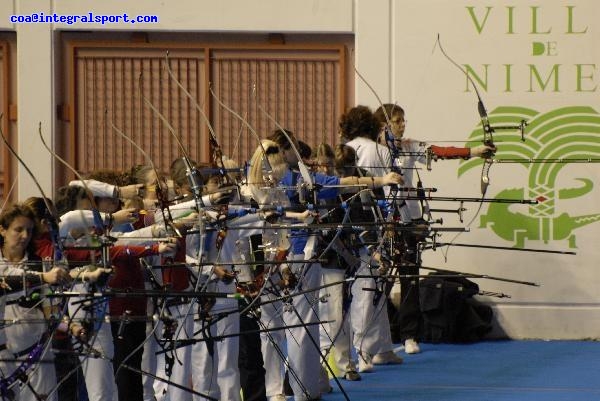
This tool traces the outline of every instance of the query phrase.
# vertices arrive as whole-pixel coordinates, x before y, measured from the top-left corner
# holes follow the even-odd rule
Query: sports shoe
[[[333,390],[332,386],[331,386],[326,368],[322,365],[321,364],[319,383],[319,385],[321,393],[331,393]]]
[[[272,396],[267,399],[270,401],[286,401],[286,396],[282,394],[278,394],[273,396]]]
[[[406,339],[404,343],[405,352],[408,354],[415,354],[420,353],[420,348],[417,342],[413,339]]]
[[[372,359],[372,363],[375,365],[384,365],[391,364],[395,365],[403,363],[403,359],[395,354],[393,351],[386,351],[388,352],[379,353],[375,355]]]
[[[287,369],[285,372],[283,386],[283,395],[286,396],[292,396],[295,394],[294,393],[289,381],[289,373]]]
[[[354,370],[348,370],[350,371],[346,371],[343,377],[345,380],[352,381],[360,381],[361,379],[361,377],[359,373]]]
[[[362,373],[372,372],[374,368],[372,361],[372,356],[367,353],[359,352],[358,355],[358,359],[359,363],[358,370],[361,374]]]

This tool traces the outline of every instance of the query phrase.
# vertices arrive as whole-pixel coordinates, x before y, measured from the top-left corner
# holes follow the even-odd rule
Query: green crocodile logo
[[[485,214],[480,217],[480,228],[489,228],[501,238],[512,242],[516,248],[523,248],[526,241],[550,241],[567,240],[570,248],[576,248],[576,238],[574,232],[577,228],[600,221],[600,213],[573,217],[564,212],[557,216],[556,201],[584,196],[592,191],[594,184],[592,180],[584,177],[576,178],[580,185],[571,188],[557,189],[555,184],[558,174],[568,164],[560,161],[566,159],[597,159],[600,155],[600,115],[592,108],[584,106],[575,106],[557,109],[543,114],[531,109],[519,107],[499,107],[490,114],[490,124],[495,125],[518,125],[522,119],[529,121],[525,143],[516,132],[497,131],[493,138],[500,144],[497,159],[520,159],[525,161],[521,164],[528,172],[528,189],[506,189],[499,192],[494,198],[521,199],[525,197],[538,200],[539,204],[530,206],[528,214],[509,211],[509,204],[490,203]],[[459,177],[467,171],[482,164],[483,160],[472,159],[461,162],[458,171]],[[481,140],[483,136],[481,126],[471,133],[469,140]],[[554,162],[526,162],[529,160],[550,160]]]

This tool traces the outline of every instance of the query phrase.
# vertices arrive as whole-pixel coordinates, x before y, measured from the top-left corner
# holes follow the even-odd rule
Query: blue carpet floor
[[[404,364],[393,366],[376,366],[375,372],[362,374],[362,381],[354,382],[340,380],[351,401],[399,400],[404,401],[521,401],[525,400],[548,401],[600,401],[600,342],[584,341],[491,341],[465,345],[447,344],[421,344],[422,353],[408,356],[399,350],[398,354],[404,358]],[[323,401],[340,401],[346,399],[332,380],[333,392],[323,396]]]

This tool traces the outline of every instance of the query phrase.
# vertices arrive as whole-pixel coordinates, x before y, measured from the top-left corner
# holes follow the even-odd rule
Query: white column
[[[53,97],[54,90],[53,79],[53,39],[52,24],[17,24],[17,69],[16,74],[17,82],[18,118],[18,154],[32,171],[48,196],[52,196],[53,176],[54,170],[52,156],[43,146],[38,133],[38,128],[40,121],[46,142],[52,146],[55,121],[55,103]],[[20,164],[17,169],[18,179],[18,199],[23,200],[30,196],[41,196],[32,179]],[[28,0],[15,2],[15,14],[27,14],[41,12],[51,14],[51,0]]]

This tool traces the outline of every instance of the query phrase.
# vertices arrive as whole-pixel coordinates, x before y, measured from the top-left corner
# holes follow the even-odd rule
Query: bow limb
[[[400,156],[400,152],[395,143],[395,139],[391,131],[391,116],[389,116],[382,100],[374,88],[360,72],[357,68],[354,62],[354,58],[350,57],[352,66],[355,73],[359,78],[367,87],[376,99],[383,112],[386,122],[386,126],[384,127],[385,143],[390,153],[391,158],[389,167],[378,152],[378,155],[381,165],[390,169],[390,171],[394,171],[394,162]]]
[[[486,108],[484,104],[477,85],[467,71],[448,55],[441,43],[439,33],[436,42],[445,58],[451,62],[455,67],[465,75],[468,81],[473,87],[478,100],[477,107],[480,117],[483,130],[483,144],[494,148],[494,138],[493,140],[494,128],[490,124]],[[489,172],[492,164],[490,158],[493,154],[493,151],[485,160],[482,168],[481,177],[481,190],[482,198],[485,197],[490,181],[489,176]],[[475,215],[476,218],[477,213]]]
[[[391,172],[397,170],[398,173],[402,175],[399,166],[394,165],[401,154],[400,149],[397,148],[393,134],[391,131],[391,120],[389,116],[382,100],[374,88],[358,70],[354,62],[354,58],[351,57],[352,66],[355,73],[359,78],[367,87],[375,97],[377,100],[386,120],[386,126],[384,127],[385,143],[389,151],[391,160],[389,160],[389,165],[382,158],[381,154],[377,151],[377,155],[381,164],[385,168],[389,168]],[[394,201],[398,194],[398,191],[394,191]]]
[[[165,58],[165,68],[169,76],[184,93],[189,100],[193,103],[195,107],[202,117],[207,126],[210,136],[211,147],[215,152],[213,155],[213,162],[223,170],[222,175],[225,182],[230,185],[232,184],[231,180],[226,172],[226,168],[223,161],[223,151],[219,144],[214,130],[209,119],[203,109],[193,96],[175,76],[170,67],[169,57],[169,53],[167,50]],[[184,153],[185,156],[185,149],[183,149]],[[180,141],[177,142],[181,144]]]
[[[272,168],[268,160],[265,149],[263,145],[260,137],[256,131],[247,120],[234,110],[222,101],[216,94],[213,89],[211,85],[209,85],[209,91],[212,97],[216,100],[219,105],[229,112],[240,121],[243,125],[247,127],[250,133],[253,135],[261,149],[263,154],[264,160],[268,170],[267,173],[270,174],[272,173]]]
[[[5,145],[10,152],[19,162],[30,176],[41,194],[43,198],[45,204],[49,212],[58,220],[58,216],[53,212],[53,208],[50,207],[48,200],[49,199],[45,193],[41,185],[33,173],[30,169],[14,149],[10,144],[4,133],[2,128],[2,124],[3,114],[0,114],[0,134]]]
[[[123,138],[129,142],[133,146],[143,155],[158,178],[160,175],[156,167],[151,158],[146,151],[122,131],[122,130],[115,126],[111,120],[110,124],[112,129]],[[104,111],[107,115],[108,110]]]
[[[56,152],[54,152],[44,139],[42,132],[41,125],[40,121],[38,131],[40,139],[43,145],[51,155],[55,158],[71,171],[79,179],[86,190],[88,196],[93,207],[97,210],[97,205],[95,201],[91,195],[92,193],[88,186],[84,177],[73,167],[65,160],[59,156]]]
[[[443,47],[440,40],[440,35],[438,34],[436,42],[445,58],[451,62],[455,67],[465,75],[468,81],[473,87],[478,100],[477,105],[478,113],[480,117],[483,130],[483,144],[495,148],[493,136],[494,132],[494,128],[490,124],[486,109],[479,91],[478,87],[466,70],[462,67],[454,60],[449,56]],[[473,222],[474,222],[482,208],[484,198],[490,183],[489,173],[492,163],[491,157],[495,154],[493,150],[485,159],[482,168],[480,181],[481,185],[481,193],[482,199],[473,217],[466,226],[468,229]],[[459,232],[450,242],[451,245],[463,232]],[[451,246],[448,246],[444,255],[445,260],[447,260],[447,254]]]
[[[2,129],[2,122],[3,114],[0,114],[0,134],[4,143],[12,155],[17,159],[32,179],[39,191],[50,218],[48,222],[55,250],[55,260],[61,260],[63,253],[63,248],[58,236],[58,224],[60,223],[60,219],[56,212],[55,208],[50,204],[49,199],[50,199],[45,193],[41,185],[33,173],[30,169],[10,144]]]
[[[388,166],[379,153],[377,153],[379,159],[382,166],[388,168],[392,171],[396,170],[401,174],[399,167],[395,165],[401,154],[400,150],[396,147],[395,139],[391,130],[391,121],[386,109],[381,99],[373,87],[359,71],[351,58],[353,68],[356,74],[360,79],[369,89],[378,101],[386,120],[386,126],[384,127],[385,143],[389,151],[391,159]],[[384,218],[383,214],[379,208],[375,206],[371,206],[375,220],[383,222],[390,222],[396,217],[396,213],[402,215],[400,210],[403,206],[404,202],[398,198],[399,194],[399,190],[389,191],[392,196],[391,203],[392,208],[388,210],[387,218]],[[383,249],[386,238],[385,231],[379,239],[377,249]],[[370,191],[372,197],[375,199],[374,191]],[[371,260],[375,256],[371,254]]]
[[[205,206],[201,194],[200,184],[197,182],[195,174],[195,169],[192,165],[186,150],[181,141],[174,128],[163,114],[141,93],[141,74],[140,76],[140,96],[142,100],[161,121],[167,128],[175,140],[184,156],[183,159],[185,163],[188,174],[188,179],[190,180],[190,184],[198,210],[202,210]],[[163,214],[164,214],[165,207],[169,218],[168,221],[172,223],[172,219],[170,211],[168,207],[166,198],[162,192],[160,185],[157,185],[161,199],[158,200],[161,202],[160,208]],[[171,227],[179,238],[182,236],[178,229],[171,223]],[[165,219],[165,224],[167,224],[167,219]]]
[[[12,400],[14,397],[13,387],[25,377],[27,377],[27,372],[34,367],[48,350],[52,336],[50,329],[46,334],[48,338],[44,341],[43,336],[38,343],[34,345],[33,349],[26,355],[24,359],[12,373],[7,375],[3,375],[0,379],[0,396],[3,400],[5,399]]]
[[[169,58],[169,52],[167,51],[165,58],[165,68],[169,76],[191,101],[199,112],[207,125],[211,138],[218,146],[218,143],[216,139],[216,135],[212,126],[202,107],[201,107],[193,96],[183,85],[175,76],[173,72],[170,67]]]
[[[193,170],[190,160],[189,156],[175,129],[161,112],[144,96],[141,90],[142,86],[141,81],[142,76],[140,73],[139,82],[139,94],[142,100],[161,121],[166,127],[176,141],[181,151],[184,156],[184,160],[189,171]],[[194,195],[198,198],[199,203],[202,203],[201,197],[197,196],[196,191],[194,191]]]
[[[187,152],[174,128],[166,118],[141,92],[141,81],[140,83],[140,97],[144,102],[165,125],[178,144],[184,156],[183,159],[186,164],[187,169],[191,187],[199,214],[198,217],[199,229],[201,233],[201,237],[200,242],[201,246],[198,252],[199,258],[198,270],[200,268],[200,264],[204,255],[204,243],[205,229],[204,220],[202,216],[205,205],[202,199],[200,184],[195,180],[195,170],[192,166]],[[161,211],[166,229],[171,228],[179,238],[183,237],[181,233],[175,225],[168,205],[161,204]],[[175,79],[179,87],[192,99],[203,116],[206,120],[209,127],[209,131],[213,134],[212,129],[199,105],[195,101],[189,92]],[[193,307],[197,301],[195,298],[190,304],[184,316],[184,320],[188,318],[192,312]],[[185,325],[180,324],[173,338],[177,339]],[[172,76],[171,68],[167,68],[169,75]],[[196,287],[201,283],[198,280]],[[165,216],[165,206],[167,211]],[[129,141],[130,139],[123,134]],[[145,156],[149,159],[144,151]],[[168,57],[167,59],[167,67],[168,65]],[[137,149],[141,149],[136,145]],[[156,168],[153,167],[156,173]]]
[[[46,142],[43,136],[40,121],[38,131],[40,139],[43,145],[51,155],[71,171],[81,182],[86,191],[86,194],[92,206],[92,210],[94,218],[94,224],[99,233],[105,234],[108,229],[105,225],[101,216],[96,202],[92,194],[92,192],[87,185],[86,181],[82,175],[65,160],[58,155]],[[104,267],[109,267],[107,255],[103,255],[104,263]]]
[[[142,153],[148,162],[150,166],[156,175],[157,179],[161,176],[155,165],[150,157],[147,152],[136,143],[128,136],[124,132],[114,125],[114,124],[111,120],[110,124],[112,129],[123,138],[133,145],[134,147]],[[163,220],[165,227],[166,232],[169,232],[169,228],[179,236],[181,236],[178,229],[174,225],[171,220],[167,219],[165,215],[163,215]],[[160,183],[156,185],[160,188]]]
[[[288,141],[298,161],[298,167],[301,175],[303,179],[306,184],[309,191],[314,191],[314,183],[312,177],[308,168],[303,161],[301,156],[294,142],[290,137],[283,126],[270,114],[263,107],[258,100],[258,97],[256,89],[256,85],[254,85],[252,91],[255,95],[256,104],[258,109],[270,120],[285,137]]]
[[[32,369],[49,349],[51,342],[52,334],[64,315],[65,311],[62,311],[53,324],[49,324],[47,330],[38,341],[30,352],[26,356],[22,362],[18,364],[13,372],[3,372],[0,376],[0,397],[10,399],[10,395],[15,384],[27,377],[27,372]],[[50,205],[49,200],[38,180],[30,169],[10,144],[2,129],[2,123],[3,114],[0,114],[0,135],[7,148],[29,174],[42,196],[43,201],[45,205],[50,218],[49,221],[51,236],[55,248],[54,257],[55,261],[61,260],[64,254],[62,244],[58,237],[58,224],[60,220],[56,213],[54,208]]]
[[[441,43],[440,36],[438,33],[436,43],[445,58],[451,62],[455,67],[465,75],[468,81],[473,87],[478,100],[477,105],[478,112],[480,117],[483,130],[483,144],[495,148],[493,135],[495,131],[493,126],[490,124],[486,108],[484,104],[477,85],[467,71],[448,55]],[[481,189],[482,197],[484,197],[490,182],[489,177],[489,171],[491,167],[491,164],[488,159],[495,153],[491,152],[484,162],[481,175]]]
[[[49,153],[74,173],[77,178],[81,181],[86,191],[86,195],[90,201],[92,207],[92,211],[94,222],[94,224],[98,234],[108,237],[110,229],[109,225],[105,225],[92,193],[87,185],[86,181],[76,169],[72,167],[69,163],[54,152],[46,142],[43,136],[41,128],[41,121],[39,127],[39,136],[42,143]],[[102,241],[102,251],[101,253],[102,267],[107,269],[111,268],[109,246],[109,242]]]
[[[140,94],[143,101],[155,114],[167,128],[174,138],[179,147],[183,154],[187,157],[187,152],[179,137],[176,132],[174,128],[162,113],[142,94]]]
[[[351,62],[354,72],[367,87],[375,97],[379,104],[382,108],[382,110],[386,119],[387,125],[390,126],[391,124],[390,117],[387,113],[387,112],[383,106],[383,102],[376,91],[373,87],[359,71],[356,66],[354,62],[354,57],[350,57]]]

